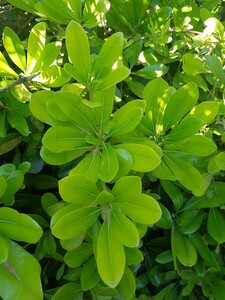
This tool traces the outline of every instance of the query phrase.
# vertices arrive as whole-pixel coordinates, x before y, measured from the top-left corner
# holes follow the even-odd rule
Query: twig
[[[38,76],[41,72],[37,72],[29,76],[25,77],[19,76],[19,79],[14,82],[13,82],[10,84],[1,89],[0,88],[0,93],[10,89],[11,88],[15,86],[20,84],[25,83],[32,80],[34,78]]]

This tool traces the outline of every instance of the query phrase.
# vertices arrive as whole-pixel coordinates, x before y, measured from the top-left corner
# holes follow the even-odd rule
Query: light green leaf
[[[169,85],[162,78],[158,78],[151,81],[145,86],[143,94],[143,99],[146,100],[147,105],[146,110],[146,114],[145,114],[149,121],[150,130],[153,132],[157,132],[158,133],[162,131],[162,127],[161,125],[162,121],[162,117],[167,103],[167,97],[168,95],[166,93],[169,87]]]
[[[116,178],[120,178],[124,176],[129,172],[132,167],[133,163],[133,159],[130,153],[127,151],[123,149],[117,149],[116,152],[119,164],[119,169],[116,175]]]
[[[129,269],[131,268],[126,267],[122,278],[120,282],[117,287],[117,289],[124,299],[132,299],[132,298],[134,295],[136,288],[136,281],[133,272]]]
[[[172,249],[174,260],[175,268],[176,270],[176,261],[175,263],[176,258],[185,266],[190,267],[195,265],[197,261],[197,253],[195,249],[189,239],[187,235],[182,234],[175,228],[173,228],[171,234],[171,239]]]
[[[203,211],[201,210],[197,211],[184,211],[180,214],[178,216],[176,220],[178,227],[179,231],[184,234],[190,234],[196,232],[200,227],[202,223],[203,219]]]
[[[141,193],[141,190],[142,186],[140,177],[136,176],[124,176],[126,177],[119,178],[116,182],[112,190],[112,192],[114,196],[116,202],[126,202],[128,198],[129,199],[133,201],[137,201],[137,199]]]
[[[0,194],[0,198],[4,195],[7,187],[7,182],[3,175],[1,173],[0,175],[0,187],[1,185]]]
[[[102,47],[97,57],[95,64],[95,79],[105,78],[111,71],[114,64],[118,59],[122,51],[123,47],[123,33],[121,32],[117,32],[109,37],[105,42]]]
[[[124,144],[117,146],[113,146],[118,149],[118,148],[127,150],[132,156],[133,160],[133,164],[132,169],[136,171],[145,172],[151,171],[155,169],[159,164],[160,162],[160,158],[156,152],[151,148],[145,145],[139,144],[129,143],[131,144]]]
[[[138,197],[135,202],[133,199],[127,198],[124,202],[120,202],[120,206],[123,212],[123,213],[136,222],[140,223],[141,224],[151,225],[155,223],[160,219],[161,215],[161,210],[159,205],[155,199],[150,196],[146,194],[142,194],[138,196]]]
[[[81,281],[82,289],[85,291],[92,289],[100,280],[100,277],[98,273],[96,261],[94,257],[93,257],[82,267],[80,279]]]
[[[95,119],[91,108],[90,108],[84,104],[82,102],[80,97],[69,92],[58,92],[54,93],[55,101],[58,106],[63,112],[65,114],[66,114],[71,121],[78,125],[78,128],[82,128],[85,131],[90,134],[97,134],[97,132],[95,126]]]
[[[13,111],[9,113],[11,114],[7,114],[7,120],[11,126],[11,127],[17,129],[23,136],[27,136],[31,133],[30,132],[28,125],[24,116],[20,112],[16,111]]]
[[[100,170],[98,175],[101,180],[107,182],[111,181],[116,175],[118,171],[119,167],[118,159],[117,156],[116,152],[112,147],[111,145],[106,143],[107,144],[103,144],[103,147],[101,159]]]
[[[8,257],[9,251],[9,240],[4,237],[1,234],[0,237],[0,242],[1,246],[0,257],[0,265],[6,261]]]
[[[110,226],[107,222],[107,220],[105,220],[100,230],[97,243],[97,258],[96,258],[99,275],[105,284],[112,288],[116,287],[120,281],[123,275],[125,268],[125,255],[123,247],[121,243],[111,234],[111,230]]]
[[[66,71],[62,68],[59,66],[54,64],[49,67],[43,70],[34,80],[41,83],[41,84],[54,88],[63,86],[66,83],[70,80],[70,77]]]
[[[86,146],[80,147],[75,150],[68,151],[57,153],[52,152],[49,150],[44,146],[42,146],[40,153],[43,160],[49,164],[56,165],[60,165],[65,164],[71,161],[80,156],[84,153],[90,148]]]
[[[135,264],[139,264],[141,263],[143,259],[143,255],[141,251],[137,248],[132,248],[124,247],[126,258],[126,262],[127,266],[133,265]]]
[[[25,72],[26,66],[26,58],[24,49],[21,41],[17,35],[11,28],[7,27],[6,26],[3,32],[3,43],[6,50],[9,56],[14,63],[24,72]]]
[[[51,226],[52,232],[57,238],[64,239],[68,239],[74,237],[83,233],[92,225],[97,218],[100,213],[100,209],[95,207],[91,207],[77,208],[77,204],[69,204],[58,211],[54,214],[51,220]]]
[[[224,214],[218,209],[220,208],[211,208],[209,211],[207,225],[207,230],[210,235],[220,244],[224,243],[225,241],[225,232],[223,229],[225,225],[225,223]]]
[[[139,243],[139,234],[137,229],[133,222],[130,220],[120,212],[115,210],[112,210],[110,221],[110,231],[114,238],[118,239],[119,242],[125,246],[130,247],[137,247]]]
[[[27,56],[27,63],[26,74],[31,74],[31,73],[35,67],[36,63],[38,60],[44,48],[46,39],[46,29],[47,25],[43,22],[39,22],[33,27],[31,31],[28,39]]]
[[[74,300],[74,299],[78,300],[82,300],[83,298],[83,293],[81,285],[77,283],[69,282],[71,283],[68,283],[59,288],[55,294],[53,295],[52,300],[60,300],[63,298],[67,299],[68,300]]]
[[[70,175],[65,177],[59,181],[59,192],[64,201],[77,204],[82,204],[87,206],[92,204],[96,199],[96,198],[99,193],[98,189],[94,183],[87,177],[83,175]]]
[[[191,53],[187,53],[183,55],[183,65],[182,67],[185,73],[186,73],[189,75],[196,75],[202,73],[208,73],[209,71],[208,67],[205,65],[204,61],[203,61],[195,55]]]
[[[175,124],[182,119],[187,112],[192,109],[193,106],[197,103],[198,97],[199,95],[197,86],[193,83],[189,83],[177,90],[170,98],[166,108],[165,111],[163,118],[163,128],[164,132],[170,128],[171,128],[171,126]]]
[[[54,126],[49,128],[45,134],[43,139],[42,141],[45,147],[49,150],[53,152],[58,153],[66,151],[75,150],[76,148],[88,146],[85,139],[85,133],[84,133],[80,130],[73,127]]]
[[[107,75],[102,79],[96,82],[96,89],[101,90],[109,89],[110,88],[117,84],[117,83],[122,81],[128,77],[130,73],[130,71],[127,67],[123,66],[120,66],[115,69],[114,69]]]
[[[224,84],[225,84],[225,76],[222,63],[221,62],[218,57],[210,55],[206,55],[206,62],[213,74]]]
[[[0,210],[0,233],[5,236],[11,239],[13,239],[17,241],[21,241],[30,243],[34,243],[38,242],[41,237],[43,232],[42,229],[32,218],[25,214],[21,214],[19,213],[15,210],[11,208],[5,207],[1,207]]]
[[[9,75],[15,78],[18,78],[18,74],[9,66],[5,58],[2,53],[1,51],[0,54],[0,74],[2,74],[2,76],[9,76]]]
[[[163,64],[155,63],[157,64],[154,64],[146,66],[139,70],[135,72],[134,71],[134,75],[141,77],[145,79],[152,79],[158,77],[160,77],[164,75],[168,72],[169,68],[169,67]]]
[[[101,191],[97,198],[96,199],[96,203],[99,205],[103,205],[107,203],[109,203],[113,201],[114,201],[114,197],[113,194],[107,191],[103,191],[105,190]]]
[[[159,201],[159,205],[162,213],[161,217],[157,223],[156,224],[159,228],[166,229],[171,229],[172,227],[173,222],[171,214],[167,208],[161,203]]]
[[[95,153],[94,151],[84,156],[85,157],[76,165],[77,166],[70,171],[70,175],[81,174],[86,176],[90,178],[91,181],[95,183],[98,179],[98,175],[100,167],[100,156],[99,152]]]
[[[83,242],[79,247],[71,251],[68,251],[64,257],[64,260],[67,265],[71,268],[76,268],[80,266],[84,263],[92,256],[93,252],[93,243]]]
[[[89,84],[90,79],[90,51],[88,39],[86,34],[84,30],[80,24],[74,21],[71,21],[67,27],[66,32],[66,46],[68,53],[70,59],[73,65],[80,77],[81,77],[82,81],[81,83],[88,84]]]
[[[30,101],[32,93],[30,92],[24,84],[20,84],[15,86],[10,89],[13,96],[18,100],[23,103]]]
[[[0,296],[4,299],[12,300],[15,299],[22,300],[26,299],[41,300],[43,297],[43,295],[40,278],[41,269],[39,264],[35,258],[16,243],[12,241],[8,241],[9,245],[9,251],[7,261],[0,265],[0,283],[1,281],[0,290]],[[28,274],[32,274],[32,276],[28,276]]]

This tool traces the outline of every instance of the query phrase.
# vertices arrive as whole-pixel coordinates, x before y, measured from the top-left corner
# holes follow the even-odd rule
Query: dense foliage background
[[[0,300],[75,299],[136,299],[145,300],[202,299],[221,300],[225,292],[224,244],[225,240],[225,130],[225,1],[207,0],[9,0],[0,3],[0,114]]]

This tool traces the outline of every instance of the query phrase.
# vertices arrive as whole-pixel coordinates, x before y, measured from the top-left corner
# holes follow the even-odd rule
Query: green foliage
[[[167,300],[174,299],[210,299],[220,300],[225,291],[224,251],[225,233],[224,196],[225,190],[224,115],[225,83],[224,66],[225,58],[224,1],[108,0],[11,0],[2,2],[0,9],[2,40],[0,47],[0,196],[0,299],[7,299],[141,299]]]

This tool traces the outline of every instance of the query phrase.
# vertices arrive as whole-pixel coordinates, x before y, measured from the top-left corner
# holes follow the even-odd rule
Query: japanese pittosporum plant
[[[217,15],[223,10],[218,1],[190,2],[182,1],[176,2],[132,0],[126,1],[79,1],[23,1],[11,0],[9,2],[44,19],[56,22],[38,23],[33,28],[27,41],[21,41],[17,34],[8,27],[4,30],[3,41],[5,51],[0,60],[1,92],[1,136],[0,151],[6,161],[10,160],[14,164],[3,164],[0,180],[4,190],[0,192],[2,207],[2,253],[0,295],[3,299],[24,298],[42,299],[38,262],[27,252],[31,251],[44,267],[42,272],[43,286],[54,289],[43,292],[47,299],[139,299],[151,296],[155,299],[219,299],[224,290],[223,245],[225,238],[223,231],[219,229],[224,227],[224,157],[223,100],[224,28]],[[25,275],[32,267],[37,271],[31,281]],[[23,209],[33,217],[15,212]],[[39,242],[36,250],[29,244]],[[10,224],[15,220],[18,230]],[[41,228],[33,219],[37,221],[45,231],[43,235]],[[17,262],[17,255],[25,259]],[[49,188],[52,193],[42,193]],[[26,251],[21,241],[26,242]],[[43,159],[46,165],[43,169]]]

